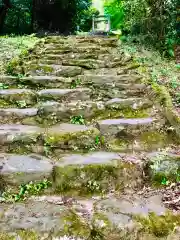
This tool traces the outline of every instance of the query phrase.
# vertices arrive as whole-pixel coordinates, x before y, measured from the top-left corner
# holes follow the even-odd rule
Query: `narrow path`
[[[96,232],[96,237],[103,235],[105,239],[151,239],[152,234],[156,234],[160,229],[152,230],[148,235],[140,230],[146,230],[144,225],[139,226],[134,218],[138,214],[145,217],[152,211],[159,215],[164,214],[170,205],[163,203],[162,191],[145,191],[152,184],[147,181],[155,180],[167,171],[173,180],[178,177],[174,173],[179,170],[179,162],[180,156],[169,152],[165,156],[161,150],[173,146],[178,147],[175,137],[172,132],[167,131],[168,125],[151,93],[151,89],[143,81],[142,77],[137,72],[138,65],[134,63],[130,55],[118,52],[118,42],[116,38],[80,37],[48,37],[35,48],[24,62],[15,69],[17,76],[1,76],[1,81],[7,89],[0,90],[0,150],[1,178],[0,189],[2,193],[11,187],[13,192],[17,192],[18,186],[33,181],[41,181],[45,178],[53,182],[52,187],[44,192],[44,196],[31,198],[14,204],[1,201],[0,208],[2,215],[0,222],[0,232],[16,232],[20,229],[26,230],[23,234],[32,234],[31,229],[42,235],[47,234],[49,240],[51,235],[69,235],[75,237],[79,236],[83,239],[93,239],[92,234]],[[173,193],[177,202],[176,211],[180,210],[178,205],[179,185],[175,184]],[[178,217],[171,215],[174,223],[179,223]],[[164,236],[170,234],[171,227],[164,233],[158,236]],[[64,219],[69,221],[70,227],[64,227]],[[174,233],[177,238],[179,233]],[[75,216],[72,209],[76,212]]]

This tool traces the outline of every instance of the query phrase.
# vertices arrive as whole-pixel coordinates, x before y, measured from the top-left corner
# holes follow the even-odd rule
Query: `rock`
[[[21,100],[23,103],[23,105],[28,104],[26,105],[31,105],[36,101],[36,97],[35,93],[31,90],[25,89],[7,89],[5,90],[0,90],[0,99],[3,99],[12,103],[16,102],[20,104],[21,106]]]
[[[147,157],[149,159],[148,166],[148,173],[152,181],[156,182],[158,184],[163,184],[163,180],[165,177],[166,181],[176,181],[178,182],[180,178],[179,171],[180,173],[180,155],[178,154],[174,154],[166,152],[156,152],[154,153],[148,154]],[[165,181],[164,184],[166,184]]]
[[[143,118],[141,119],[110,119],[102,120],[97,122],[97,127],[103,135],[108,136],[112,136],[110,137],[117,136],[119,132],[119,138],[122,131],[128,132],[128,130],[131,130],[131,133],[134,129],[134,132],[139,132],[146,131],[150,129],[150,127],[152,128],[155,121],[154,119],[150,118]]]
[[[17,187],[21,185],[21,184],[25,184],[31,181],[39,181],[44,179],[45,178],[50,178],[52,173],[53,166],[51,160],[48,159],[44,157],[37,155],[18,155],[2,154],[1,153],[2,157],[0,155],[0,162],[4,160],[5,159],[3,166],[0,172],[0,173],[3,178],[3,179],[7,185],[15,186]]]
[[[3,124],[5,125],[0,125],[0,143],[3,144],[9,144],[18,141],[22,141],[25,143],[32,142],[42,133],[42,129],[36,126],[32,126],[16,124],[8,125],[10,124]]]
[[[54,76],[30,76],[28,77],[22,77],[21,80],[24,84],[31,85],[33,84],[34,85],[49,87],[62,87],[62,88],[66,86],[69,86],[72,80],[67,78]]]
[[[99,131],[95,128],[90,126],[71,124],[66,123],[62,124],[56,125],[48,129],[47,134],[45,131],[44,139],[47,144],[63,149],[73,149],[75,150],[80,148],[81,149],[88,149],[94,147],[95,143],[95,138],[99,135]]]
[[[85,195],[91,193],[100,193],[100,194],[114,190],[120,191],[124,189],[138,187],[140,186],[143,180],[142,171],[139,164],[135,164],[131,161],[128,160],[128,155],[127,157],[123,155],[117,153],[109,152],[95,152],[82,155],[78,154],[63,156],[65,157],[60,158],[58,162],[56,162],[54,170],[54,179],[57,191],[63,192],[64,191],[71,191],[76,192],[75,194]]]
[[[103,102],[83,101],[72,101],[68,103],[62,103],[62,104],[55,102],[47,102],[41,105],[41,106],[39,109],[39,114],[45,117],[47,117],[51,114],[55,115],[57,119],[64,121],[66,120],[70,120],[70,117],[75,116],[82,116],[86,119],[93,117],[94,113],[96,110],[100,110],[104,111],[105,110]]]
[[[38,92],[39,97],[48,99],[61,100],[71,101],[76,100],[89,100],[91,95],[91,90],[88,88],[78,88],[74,89],[45,89]]]
[[[87,59],[77,59],[73,60],[62,60],[62,65],[67,66],[77,66],[87,69],[95,69],[99,68],[103,67],[102,68],[106,66],[106,63],[104,61],[91,59],[85,60]]]
[[[136,75],[118,75],[120,76],[107,74],[102,75],[92,74],[87,74],[85,75],[79,75],[78,77],[82,82],[84,84],[89,83],[89,84],[91,83],[96,86],[103,87],[101,86],[106,86],[106,85],[115,87],[125,83],[140,81],[141,77]]]
[[[35,64],[30,64],[28,68],[27,69],[27,74],[29,74],[33,76],[37,76],[36,75],[40,76],[49,75],[47,76],[70,77],[74,77],[81,74],[82,72],[82,68],[74,66],[67,66],[55,65]]]
[[[143,109],[150,107],[152,107],[153,103],[149,101],[142,98],[129,98],[125,99],[116,98],[112,99],[106,102],[105,105],[107,108],[114,109],[123,109],[127,108],[138,109],[144,108]]]
[[[119,230],[123,231],[123,230],[127,233],[131,234],[132,232],[137,230],[137,223],[134,218],[138,215],[142,217],[148,217],[149,212],[153,212],[158,215],[163,215],[168,210],[163,206],[162,202],[161,197],[160,195],[156,195],[146,199],[142,197],[130,196],[126,196],[118,198],[111,198],[99,201],[96,205],[95,207],[95,211],[100,214],[104,214],[105,219],[105,215],[109,221],[111,226],[117,231]],[[101,217],[98,219],[101,220]],[[103,216],[102,219],[103,221]]]
[[[5,117],[15,117],[19,118],[32,117],[37,115],[38,109],[36,108],[26,108],[22,109],[14,108],[10,108],[8,109],[0,109],[0,118]]]
[[[19,230],[23,230],[26,232],[33,230],[38,234],[43,235],[44,233],[48,233],[50,238],[54,235],[58,235],[62,236],[66,235],[76,237],[85,237],[86,240],[90,233],[90,229],[88,229],[86,225],[83,224],[83,219],[73,214],[68,208],[69,207],[61,206],[45,202],[39,202],[29,201],[25,203],[19,203],[8,205],[4,204],[0,206],[0,212],[2,216],[0,220],[0,232],[16,232]],[[80,226],[78,224],[80,220]]]

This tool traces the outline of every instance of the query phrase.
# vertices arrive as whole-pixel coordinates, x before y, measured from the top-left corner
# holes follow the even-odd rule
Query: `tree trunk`
[[[10,0],[3,0],[3,4],[4,4],[0,9],[0,34],[2,31],[2,29],[4,25],[5,20],[8,10],[8,9],[12,7]]]

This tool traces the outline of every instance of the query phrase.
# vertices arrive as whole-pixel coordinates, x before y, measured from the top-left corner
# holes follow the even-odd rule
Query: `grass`
[[[19,56],[22,52],[27,50],[28,48],[32,48],[35,44],[37,42],[38,38],[36,37],[33,34],[31,35],[18,36],[10,35],[0,36],[0,74],[4,74],[5,72],[5,65],[13,58]]]
[[[134,43],[122,43],[121,48],[124,51],[130,53],[128,54],[133,54],[135,61],[141,64],[140,69],[141,73],[148,74],[152,82],[157,83],[161,85],[163,85],[167,87],[172,97],[174,105],[179,113],[180,115],[180,65],[176,64],[175,60],[171,59],[171,60],[163,57],[160,53],[152,49],[148,49],[144,47]]]

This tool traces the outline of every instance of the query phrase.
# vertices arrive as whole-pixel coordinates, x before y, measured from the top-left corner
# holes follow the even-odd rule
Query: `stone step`
[[[99,130],[91,126],[79,125],[65,123],[61,124],[51,127],[42,128],[35,126],[23,125],[17,124],[0,124],[0,137],[1,151],[3,150],[13,152],[22,152],[27,153],[28,151],[37,153],[38,152],[45,153],[48,148],[50,152],[55,148],[67,150],[81,149],[82,150],[94,146],[96,137],[99,135]]]
[[[49,100],[47,99],[53,100],[66,101],[81,100],[83,101],[90,100],[92,93],[91,89],[87,88],[83,88],[67,89],[60,89],[57,88],[53,89],[45,89],[41,90],[36,94],[38,95],[40,99],[44,99]]]
[[[138,239],[145,240],[158,239],[156,235],[160,234],[162,229],[162,220],[165,226],[169,226],[169,218],[173,225],[177,226],[179,215],[176,215],[171,212],[167,216],[166,213],[167,209],[163,203],[161,194],[154,193],[153,195],[148,197],[128,194],[117,197],[112,196],[108,198],[107,196],[103,199],[95,199],[88,197],[84,199],[72,198],[65,199],[61,196],[56,195],[36,197],[26,201],[13,204],[9,204],[5,203],[1,205],[0,210],[2,214],[1,220],[0,231],[3,232],[4,239],[10,239],[12,235],[19,239],[25,240],[33,236],[33,240],[42,239],[63,240],[67,239],[72,240],[79,239],[86,240],[93,236],[92,231],[101,234],[104,239],[135,239],[138,235]],[[179,239],[179,231],[173,231],[171,228],[169,231],[165,231],[167,239]],[[151,227],[151,222],[153,226],[154,221],[160,224],[155,228]]]
[[[87,48],[87,46],[83,47],[77,47],[75,48],[71,47],[67,47],[66,50],[64,46],[64,49],[57,49],[56,47],[52,47],[50,46],[45,48],[44,53],[45,54],[57,54],[72,53],[72,52],[75,53],[91,53],[93,51],[95,53],[104,54],[111,53],[111,49],[109,48],[97,46],[93,46],[93,48],[90,44]]]
[[[34,76],[22,77],[6,76],[2,76],[1,75],[0,80],[3,84],[8,85],[9,89],[12,85],[16,85],[20,83],[22,85],[28,86],[32,88],[36,87],[40,87],[42,86],[48,88],[46,87],[50,87],[65,88],[72,87],[72,85],[75,85],[75,87],[82,86],[92,85],[96,87],[108,87],[108,89],[111,85],[113,88],[119,88],[117,87],[123,85],[126,83],[130,83],[134,84],[135,83],[139,83],[142,78],[141,76],[133,74],[111,75],[102,75],[88,74],[86,75],[78,75],[75,77],[70,77],[68,78],[64,77],[52,76]]]
[[[26,64],[25,69],[26,69],[26,73],[27,75],[36,76],[42,76],[46,75],[53,76],[72,77],[76,77],[76,76],[81,74],[83,73],[83,69],[81,67],[73,66],[67,66],[57,65],[53,65],[37,64],[39,65],[33,64],[29,64],[31,65]]]
[[[64,39],[55,37],[51,38],[47,38],[45,39],[45,43],[62,44],[66,44],[67,42],[72,43],[76,42],[77,43],[79,44],[84,43],[91,43],[103,46],[117,46],[118,40],[118,38],[101,38],[89,37],[89,36],[84,38],[78,37],[80,36],[77,36],[73,37],[69,39]]]
[[[51,192],[56,192],[68,195],[75,191],[77,195],[85,195],[89,193],[100,195],[104,193],[108,193],[113,190],[133,189],[141,186],[143,182],[143,170],[140,165],[141,161],[138,156],[111,152],[92,152],[84,154],[61,154],[54,160],[49,158],[34,154],[27,155],[9,154],[4,153],[0,155],[1,165],[1,176],[6,185],[17,189],[22,184],[26,184],[32,181],[41,181],[45,178],[52,181],[53,184]],[[96,182],[96,186],[93,190],[93,185],[90,184],[91,181]]]
[[[110,55],[108,54],[98,54],[93,52],[89,53],[86,53],[87,52],[83,53],[70,53],[57,55],[52,54],[48,54],[42,55],[40,59],[38,60],[50,60],[54,61],[58,60],[60,61],[66,59],[86,59],[88,61],[87,59],[92,59],[105,60],[109,60],[118,61],[122,60],[123,57],[121,55],[115,54]]]
[[[150,116],[152,113],[151,108],[153,105],[151,101],[138,98],[120,99],[112,99],[106,102],[100,101],[75,101],[65,102],[61,103],[56,101],[48,101],[40,102],[33,108],[0,108],[0,123],[19,123],[35,125],[44,124],[52,125],[58,122],[69,122],[71,119],[71,117],[77,116],[82,116],[86,123],[90,121],[94,121],[108,117],[117,117],[115,118],[123,117],[127,118],[131,117]]]
[[[0,90],[0,108],[1,106],[2,108],[5,103],[6,102],[10,104],[19,105],[21,108],[21,105],[26,105],[24,106],[32,105],[37,101],[35,92],[29,89],[3,89],[5,90]]]
[[[3,109],[5,108],[0,108],[0,123],[8,122],[8,121],[10,122],[13,118],[17,121],[21,119],[23,119],[29,117],[33,117],[37,116],[38,112],[38,108],[9,108]]]
[[[118,138],[125,137],[127,138],[129,135],[129,137],[136,136],[144,132],[153,131],[159,129],[164,124],[159,122],[159,119],[151,118],[143,118],[129,119],[122,118],[118,119],[108,119],[102,120],[97,122],[97,127],[100,131],[102,135],[106,137],[106,139],[110,139],[118,137]]]
[[[45,120],[45,119],[50,122],[57,121],[70,121],[70,118],[74,116],[81,116],[87,124],[90,120],[94,122],[97,120],[102,119],[109,117],[114,117],[118,118],[121,117],[130,118],[134,118],[142,116],[146,117],[151,115],[153,111],[151,110],[152,104],[151,102],[140,100],[142,99],[137,99],[113,99],[109,101],[105,102],[101,101],[74,101],[67,103],[63,103],[63,104],[56,102],[51,101],[42,103],[40,107],[38,113],[41,117]]]
[[[31,105],[31,106],[36,104],[38,100],[42,99],[47,100],[51,99],[50,100],[64,101],[83,100],[81,101],[89,100],[92,94],[92,90],[89,88],[82,88],[66,89],[62,89],[57,88],[53,89],[44,89],[36,92],[28,89],[12,89],[0,90],[0,100],[2,100],[2,102],[0,102],[0,107],[2,107],[2,109],[6,102],[6,107],[9,102],[9,105],[17,106],[20,108],[24,108]]]
[[[114,139],[106,141],[105,143],[106,147],[106,150],[111,151],[115,151],[127,153],[133,153],[135,152],[140,154],[143,152],[147,154],[148,153],[154,151],[162,150],[167,148],[170,146],[174,145],[175,141],[175,137],[170,134],[167,134],[165,131],[160,133],[156,130],[155,131],[151,131],[142,133],[137,136],[132,135],[131,137],[130,133],[128,136],[125,132],[123,136],[114,138]]]

